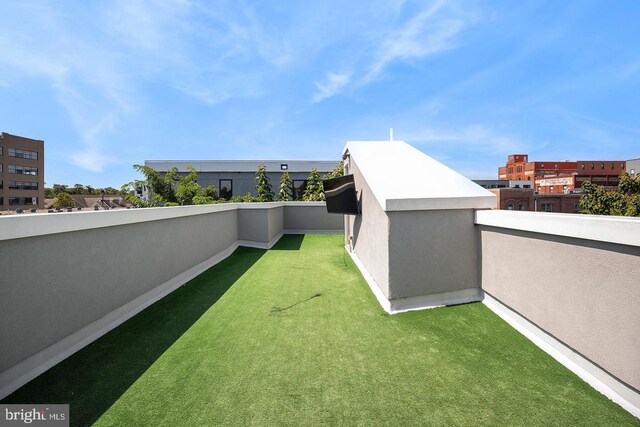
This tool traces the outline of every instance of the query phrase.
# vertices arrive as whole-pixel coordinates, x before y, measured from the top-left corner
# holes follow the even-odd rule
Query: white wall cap
[[[475,212],[475,223],[481,225],[525,231],[561,236],[635,246],[640,246],[640,218],[634,217],[603,216],[599,215],[573,214],[538,212],[530,212],[499,210],[484,210]]]
[[[292,173],[299,172],[309,173],[314,168],[323,173],[329,172],[333,170],[339,162],[339,160],[145,160],[145,165],[163,173],[173,167],[177,167],[179,172],[188,172],[187,166],[191,166],[199,172],[246,172],[255,173],[260,163],[264,163],[268,172],[283,172],[281,165],[286,163],[288,172]]]
[[[130,209],[117,209],[105,211],[85,210],[81,211],[54,213],[5,215],[0,216],[0,241],[21,238],[91,229],[169,219],[221,212],[246,209],[270,209],[287,206],[326,206],[326,202],[267,202],[263,203],[231,203],[204,205],[169,207]]]
[[[344,155],[349,154],[361,172],[379,203],[385,211],[457,209],[486,209],[495,208],[497,202],[494,194],[403,141],[348,141],[343,151]]]

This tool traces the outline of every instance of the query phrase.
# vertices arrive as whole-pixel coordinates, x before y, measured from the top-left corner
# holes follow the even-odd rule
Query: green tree
[[[278,193],[278,201],[289,201],[293,200],[293,195],[292,182],[288,171],[284,171],[282,175],[279,182]]]
[[[133,165],[134,169],[144,175],[146,181],[143,181],[149,190],[149,202],[150,206],[163,206],[167,203],[177,203],[176,190],[179,180],[177,172],[177,168],[171,168],[164,176],[152,168],[142,165]]]
[[[188,167],[189,173],[187,176],[179,178],[177,189],[175,193],[177,201],[180,205],[193,205],[193,198],[198,195],[202,193],[202,188],[197,182],[197,171],[189,165]]]
[[[344,175],[344,162],[340,161],[333,170],[329,173],[323,176],[323,180],[341,177]]]
[[[52,189],[53,194],[56,195],[61,192],[69,193],[68,192],[68,187],[67,185],[55,184],[54,182]]]
[[[80,195],[85,194],[85,189],[84,185],[77,183],[76,183],[71,190],[72,192],[72,194]]]
[[[58,208],[62,208],[73,207],[74,203],[73,199],[71,197],[68,193],[64,192],[60,192],[55,195],[55,196],[57,200],[53,202],[53,207]]]
[[[640,177],[633,178],[626,172],[620,176],[620,182],[617,190],[608,190],[601,186],[585,181],[582,185],[583,193],[579,202],[581,213],[600,215],[635,216],[640,216]]]
[[[304,189],[303,200],[306,201],[324,201],[325,197],[321,178],[316,168],[313,168],[308,178],[305,190]]]
[[[272,186],[269,181],[269,177],[267,175],[266,167],[264,163],[261,163],[258,167],[255,178],[256,184],[256,188],[258,195],[258,201],[263,202],[270,202],[274,200],[274,195],[272,190]]]

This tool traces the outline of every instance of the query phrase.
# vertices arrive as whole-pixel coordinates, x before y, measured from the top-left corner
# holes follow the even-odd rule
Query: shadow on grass
[[[300,250],[302,243],[304,239],[304,234],[287,234],[282,237],[270,250],[296,250],[294,251]]]
[[[230,257],[203,273],[161,300],[152,305],[107,334],[49,370],[4,399],[1,403],[23,403],[70,404],[70,420],[72,425],[89,425],[96,421],[145,371],[217,301],[264,254],[264,250],[240,247]]]

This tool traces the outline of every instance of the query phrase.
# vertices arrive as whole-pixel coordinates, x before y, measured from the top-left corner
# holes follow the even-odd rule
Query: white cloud
[[[445,1],[437,1],[419,13],[403,25],[392,31],[381,42],[375,58],[368,71],[363,78],[361,84],[365,85],[378,78],[385,68],[396,61],[409,61],[424,58],[452,48],[454,47],[453,37],[460,32],[464,25],[461,19],[446,18],[437,15],[446,5]]]
[[[444,143],[449,144],[449,147],[454,146],[461,149],[477,151],[486,153],[503,154],[507,154],[528,149],[528,144],[523,141],[519,138],[503,132],[497,131],[491,126],[484,124],[474,124],[459,128],[438,128],[426,127],[410,133],[404,136],[410,141],[418,145],[428,145],[434,147]]]
[[[343,73],[328,73],[324,82],[316,82],[314,83],[318,91],[312,96],[312,102],[316,103],[333,96],[339,92],[342,88],[348,84],[351,79],[352,73],[351,71]]]
[[[326,82],[322,83],[314,82],[318,91],[311,97],[315,103],[339,93],[349,85],[358,88],[365,86],[380,78],[386,69],[396,63],[413,63],[456,47],[457,37],[467,24],[473,18],[449,7],[447,0],[437,0],[408,19],[404,20],[395,20],[391,23],[392,27],[385,30],[372,32],[358,44],[359,48],[355,51],[349,51],[341,61],[351,64],[352,71],[348,75],[348,79],[344,78],[345,74],[331,72],[327,73]]]

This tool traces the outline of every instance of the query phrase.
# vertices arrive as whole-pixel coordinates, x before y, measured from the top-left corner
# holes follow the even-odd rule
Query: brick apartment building
[[[599,185],[615,187],[619,184],[619,176],[626,171],[626,162],[621,160],[589,160],[567,161],[542,161],[528,162],[528,154],[513,154],[508,157],[506,165],[498,168],[498,176],[500,180],[526,180],[534,182],[534,188],[537,193],[547,194],[568,193],[573,190],[581,188],[583,182],[587,180]]]
[[[9,210],[39,208],[44,208],[44,141],[17,136],[2,132],[0,136],[0,210],[4,211]]]

